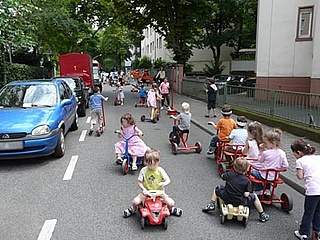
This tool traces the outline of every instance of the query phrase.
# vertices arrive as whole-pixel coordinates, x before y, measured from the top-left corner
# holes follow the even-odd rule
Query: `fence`
[[[287,120],[315,128],[320,129],[320,94],[314,94],[266,89],[244,87],[240,86],[224,85],[224,87],[218,91],[217,101],[218,107],[224,104],[228,104],[235,106],[271,116],[271,117],[275,116]],[[207,95],[205,91],[205,78],[184,78],[182,82],[182,93],[201,100],[206,101],[207,99]]]

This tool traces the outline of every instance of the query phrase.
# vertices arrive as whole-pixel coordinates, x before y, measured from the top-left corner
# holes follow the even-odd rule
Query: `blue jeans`
[[[217,146],[217,142],[218,144],[219,139],[217,135],[214,135],[211,139],[209,149],[212,150],[214,150]]]
[[[255,170],[257,169],[252,169],[251,171],[251,175],[252,175],[256,178],[260,180],[265,180],[262,176],[260,172],[261,171]],[[263,184],[255,183],[254,184],[254,191],[259,191],[263,190]],[[267,184],[267,185],[266,189],[270,189],[270,184]]]
[[[317,196],[305,196],[304,208],[304,212],[300,226],[299,232],[300,234],[309,236],[310,228],[312,222],[312,227],[315,232],[320,232],[320,195],[315,195]]]

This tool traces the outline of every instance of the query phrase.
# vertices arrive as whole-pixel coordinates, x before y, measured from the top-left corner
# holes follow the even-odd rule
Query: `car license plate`
[[[16,141],[12,142],[0,142],[0,151],[11,150],[19,150],[23,149],[23,142],[21,141]]]

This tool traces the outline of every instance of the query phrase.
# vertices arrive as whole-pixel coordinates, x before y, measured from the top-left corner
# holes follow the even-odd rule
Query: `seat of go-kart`
[[[185,133],[189,133],[189,129],[187,129],[183,130],[179,129],[180,132],[184,134]]]

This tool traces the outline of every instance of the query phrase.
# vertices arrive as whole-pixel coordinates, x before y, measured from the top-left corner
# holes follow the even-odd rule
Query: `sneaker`
[[[304,240],[308,239],[307,235],[301,235],[299,231],[300,230],[296,230],[295,232],[294,230],[294,234],[298,239],[303,240]]]
[[[89,136],[91,136],[93,132],[93,129],[90,129],[89,132]]]
[[[207,152],[208,155],[212,155],[214,152],[214,150],[209,149]]]
[[[259,216],[259,221],[263,223],[269,220],[269,214],[268,214],[264,212],[262,212]]]
[[[215,113],[213,117],[216,118],[217,116]]]
[[[135,171],[138,169],[136,164],[134,163],[132,163],[132,170]]]
[[[162,110],[165,108],[162,106],[161,109]]]
[[[205,115],[206,118],[209,118],[209,115]]]
[[[100,131],[98,130],[97,129],[96,134],[99,138],[101,135]]]
[[[122,165],[123,159],[120,157],[118,157],[116,160],[116,164],[120,165],[121,163]]]
[[[182,214],[182,209],[176,207],[172,207],[170,213],[172,215],[180,217]]]
[[[123,217],[127,218],[133,215],[135,212],[133,208],[134,207],[129,207],[128,209],[124,210]]]
[[[320,232],[315,232],[315,238],[316,240],[320,240]]]
[[[207,204],[207,205],[203,207],[202,211],[204,212],[213,211],[215,210],[215,204],[214,203],[211,203]]]

